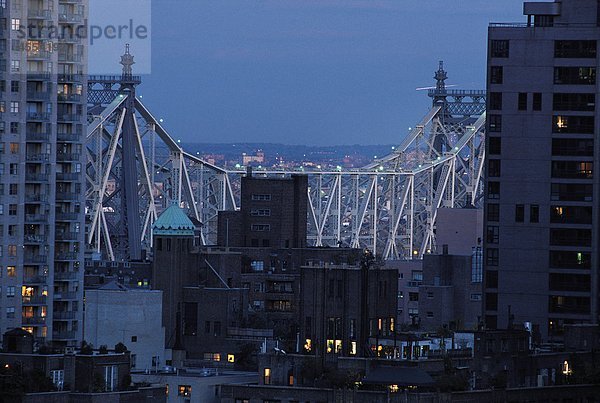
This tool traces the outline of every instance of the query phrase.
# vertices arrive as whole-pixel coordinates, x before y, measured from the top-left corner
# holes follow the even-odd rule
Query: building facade
[[[51,341],[63,345],[74,345],[81,339],[82,321],[84,230],[84,165],[83,144],[86,120],[87,39],[78,35],[87,18],[87,0],[38,0],[21,2],[0,2],[0,132],[2,139],[0,146],[0,261],[2,294],[0,298],[0,334],[9,328],[22,327],[32,333],[39,343]]]
[[[596,323],[598,318],[598,190],[598,143],[594,137],[598,133],[596,99],[598,91],[596,80],[598,40],[600,36],[600,4],[591,0],[573,0],[553,3],[525,3],[524,12],[528,17],[528,23],[514,25],[492,24],[489,30],[488,95],[487,184],[485,210],[485,319],[488,328],[504,328],[529,322],[542,339],[560,337],[564,325],[572,323]]]

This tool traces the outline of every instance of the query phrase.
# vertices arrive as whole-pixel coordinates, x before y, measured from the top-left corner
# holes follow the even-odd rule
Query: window
[[[221,336],[221,322],[219,321],[215,321],[214,324],[214,336]]]
[[[6,292],[6,296],[9,297],[14,297],[15,295],[15,286],[7,286]]]
[[[518,96],[518,109],[519,111],[523,111],[527,110],[528,96],[528,94],[526,93],[519,93]]]
[[[418,292],[409,292],[409,301],[413,301],[414,302],[419,301],[419,296]]]
[[[490,221],[495,221],[495,222],[499,221],[500,209],[500,208],[499,204],[488,204],[487,207],[487,220]]]
[[[498,155],[501,154],[501,137],[488,137],[488,153],[490,154],[494,154]]]
[[[471,278],[472,283],[481,283],[483,276],[483,251],[482,247],[478,246],[472,248],[471,264],[471,272],[472,280]]]
[[[11,257],[16,257],[17,255],[17,245],[8,245],[8,256]]]
[[[9,204],[9,215],[12,216],[16,216],[17,214],[17,204]]]
[[[11,21],[11,30],[15,31],[19,31],[21,28],[21,22],[19,18],[12,18]]]
[[[596,67],[554,67],[554,84],[561,85],[596,85]]]
[[[487,194],[489,199],[499,199],[500,197],[500,182],[497,182],[489,181],[488,184]]]
[[[131,336],[131,342],[133,343],[137,342],[137,336]]]
[[[592,194],[593,186],[590,184],[577,184],[565,183],[555,184],[555,183],[551,185],[551,200],[556,201],[592,201]]]
[[[20,92],[19,91],[19,86],[20,82],[18,81],[11,81],[11,92],[16,93]]]
[[[15,307],[7,307],[6,310],[6,317],[9,319],[15,318]]]
[[[8,266],[6,267],[7,271],[7,276],[10,277],[16,277],[16,267],[14,266]]]
[[[489,243],[498,243],[499,241],[499,227],[497,226],[493,226],[489,225],[488,227],[487,225],[486,237],[486,241]]]
[[[499,115],[490,114],[489,117],[488,122],[489,132],[501,132],[502,130],[502,117],[503,116]]]
[[[137,360],[137,355],[135,354],[131,354],[130,357],[130,362],[131,368],[136,368]]]
[[[271,369],[269,368],[264,368],[264,373],[263,378],[265,386],[266,385],[270,385],[271,383]]]
[[[432,291],[428,291],[427,294],[427,298],[429,299],[433,299],[434,297],[434,293]]]
[[[251,210],[251,215],[254,216],[270,216],[271,214],[271,210],[269,209],[254,209],[256,210]]]
[[[591,246],[591,230],[587,229],[561,228],[550,228],[550,245],[561,246]]]
[[[11,72],[16,73],[20,72],[20,60],[11,60]]]
[[[583,156],[592,157],[594,154],[594,139],[580,139],[563,138],[559,139],[552,139],[552,156]]]
[[[553,110],[558,111],[595,111],[595,94],[591,93],[553,93]]]
[[[10,153],[13,154],[18,154],[19,152],[19,143],[10,142]]]
[[[539,223],[539,205],[530,205],[530,223]]]
[[[486,310],[495,311],[497,311],[498,307],[498,294],[496,293],[486,293],[485,298],[485,306]]]
[[[592,224],[592,207],[580,206],[551,206],[550,213],[550,223],[573,224]]]
[[[18,175],[19,173],[19,164],[15,163],[11,163],[9,166],[9,171],[10,175]]]
[[[488,270],[487,272],[486,270],[486,275],[485,284],[486,288],[490,288],[494,289],[498,288],[498,272],[494,270]]]
[[[50,377],[53,383],[59,391],[63,391],[64,381],[64,370],[54,370],[50,371]]]
[[[105,388],[107,392],[111,392],[117,389],[118,382],[118,378],[117,373],[118,375],[117,366],[115,365],[110,365],[105,367],[104,368],[104,382]]]
[[[251,229],[251,230],[255,232],[270,231],[270,225],[268,224],[252,224]]]
[[[191,385],[178,385],[178,396],[189,397],[191,397],[192,389]]]
[[[488,161],[488,177],[499,177],[501,173],[501,160],[495,159],[491,159],[489,160]]]
[[[498,258],[499,254],[497,248],[486,248],[485,253],[486,253],[486,257],[485,262],[488,266],[498,266]]]
[[[502,110],[502,93],[498,92],[490,92],[489,97],[489,109],[492,110]]]
[[[593,162],[583,161],[552,161],[552,177],[555,178],[588,179],[592,179],[593,175]]]
[[[271,199],[271,195],[269,194],[253,194],[252,196],[252,200],[255,201],[270,201]]]
[[[481,301],[482,299],[482,295],[479,293],[474,293],[470,294],[470,300],[473,301]]]
[[[503,67],[501,66],[491,66],[490,69],[490,84],[503,84]]]
[[[18,113],[19,113],[20,107],[19,109],[20,103],[17,101],[11,101],[10,104],[10,112],[15,114]]]
[[[515,222],[524,222],[525,206],[522,204],[517,204],[515,207]]]
[[[264,262],[262,261],[252,261],[251,263],[251,267],[253,271],[263,271],[264,269]]]
[[[559,115],[557,116],[553,116],[553,133],[569,133],[594,134],[594,116],[575,116]]]
[[[555,58],[596,58],[597,48],[596,40],[557,40],[555,43]]]
[[[509,58],[509,40],[492,40],[490,44],[490,56],[493,58]]]
[[[554,268],[569,269],[591,269],[591,254],[588,252],[566,251],[550,251],[550,267]]]

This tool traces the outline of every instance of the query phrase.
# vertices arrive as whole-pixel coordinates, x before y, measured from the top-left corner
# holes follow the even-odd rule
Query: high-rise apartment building
[[[598,43],[600,39],[600,2],[593,0],[564,0],[552,2],[526,2],[523,9],[528,21],[522,24],[492,24],[489,30],[487,171],[485,209],[485,294],[484,299],[485,321],[488,328],[504,328],[529,322],[543,340],[560,339],[563,325],[573,323],[598,323],[598,261],[600,220],[599,148],[600,142],[596,137],[599,132],[596,102],[599,92],[596,74],[598,66]]]
[[[0,0],[0,287],[0,333],[19,326],[32,333],[38,342],[54,342],[60,345],[73,345],[81,339],[82,324],[84,229],[84,179],[85,157],[83,148],[86,120],[86,80],[87,42],[85,27],[87,16],[87,0]]]

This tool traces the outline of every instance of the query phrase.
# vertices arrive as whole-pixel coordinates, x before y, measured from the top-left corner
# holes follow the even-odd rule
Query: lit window
[[[11,20],[11,28],[13,31],[17,31],[20,30],[21,26],[21,20],[18,18],[14,18],[12,19]]]
[[[311,352],[312,350],[312,340],[310,339],[306,339],[305,342],[304,346],[304,350],[307,352]]]
[[[179,385],[178,388],[178,396],[189,397],[191,397],[191,385]]]
[[[7,273],[8,277],[15,277],[16,275],[16,267],[14,266],[7,266]]]
[[[227,360],[229,363],[233,363],[235,362],[235,358],[234,354],[228,354],[227,356]]]
[[[356,355],[357,353],[357,343],[356,341],[352,341],[350,344],[350,355]]]
[[[271,369],[269,368],[264,368],[264,384],[266,385],[270,385],[271,383]]]

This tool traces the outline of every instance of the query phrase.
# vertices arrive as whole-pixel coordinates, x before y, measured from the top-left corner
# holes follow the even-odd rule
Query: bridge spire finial
[[[121,59],[120,63],[123,67],[122,72],[123,77],[131,77],[133,72],[131,67],[135,64],[134,57],[130,52],[130,45],[126,43],[126,47],[125,52],[121,57]]]
[[[446,89],[445,81],[448,77],[447,73],[444,69],[444,65],[443,61],[439,61],[439,68],[436,72],[434,76],[434,78],[437,82],[436,84],[436,88],[437,92],[444,92]]]

